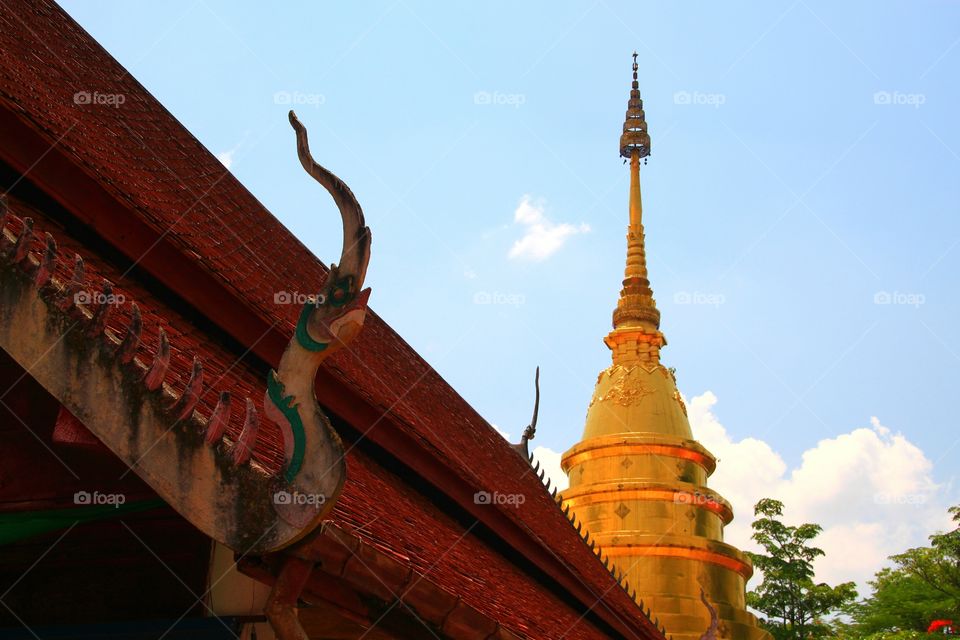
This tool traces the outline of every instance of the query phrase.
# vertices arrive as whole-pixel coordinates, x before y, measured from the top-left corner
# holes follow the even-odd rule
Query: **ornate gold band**
[[[603,546],[603,552],[612,558],[627,556],[666,557],[691,560],[711,563],[736,572],[748,580],[752,576],[753,570],[749,563],[719,553],[702,549],[672,546],[645,545],[623,546]],[[626,570],[622,565],[620,568]]]
[[[659,455],[689,460],[703,467],[709,475],[715,469],[716,463],[714,458],[708,454],[685,447],[672,445],[650,443],[648,444],[619,444],[615,446],[593,448],[573,454],[563,460],[564,469],[569,469],[582,462],[607,457],[618,457],[628,455]]]
[[[564,493],[564,505],[568,505],[575,511],[585,506],[598,504],[629,501],[631,500],[672,502],[676,504],[695,506],[715,513],[723,520],[724,524],[729,524],[733,518],[732,508],[727,502],[718,496],[706,492],[688,491],[666,488],[639,488],[635,489],[586,490],[581,494],[569,497]]]

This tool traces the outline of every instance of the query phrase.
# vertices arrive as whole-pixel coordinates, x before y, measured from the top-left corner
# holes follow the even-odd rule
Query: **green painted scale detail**
[[[275,372],[271,371],[268,377],[268,394],[272,402],[286,419],[293,433],[294,447],[292,456],[284,473],[285,478],[289,483],[295,478],[303,463],[305,444],[305,433],[298,407],[289,405],[293,400],[292,396],[283,396],[283,385],[276,376]],[[295,337],[299,345],[310,352],[322,352],[328,348],[329,342],[319,342],[311,336],[308,330],[308,323],[311,313],[325,303],[338,308],[353,300],[353,276],[346,276],[336,282],[329,297],[321,294],[319,302],[309,302],[304,305],[299,316],[295,332]]]
[[[349,275],[338,280],[334,285],[330,297],[319,294],[320,302],[313,303],[309,302],[305,304],[301,311],[296,328],[295,335],[298,343],[304,348],[312,352],[320,352],[326,349],[329,343],[320,342],[310,336],[307,326],[311,312],[324,304],[328,304],[333,307],[341,307],[354,300],[354,278]]]
[[[302,309],[298,321],[295,332],[295,336],[298,343],[304,348],[312,352],[319,352],[325,350],[329,344],[317,341],[311,337],[307,329],[307,323],[311,313],[316,307],[311,303],[306,303]]]
[[[268,376],[268,396],[273,403],[286,419],[290,427],[293,437],[293,451],[284,473],[284,478],[290,484],[298,473],[303,463],[305,451],[305,434],[302,420],[297,406],[291,406],[292,396],[284,396],[284,387],[277,377],[275,372],[271,371]]]

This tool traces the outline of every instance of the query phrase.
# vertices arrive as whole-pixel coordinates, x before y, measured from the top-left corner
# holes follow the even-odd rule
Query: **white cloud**
[[[539,462],[541,468],[545,473],[547,478],[551,479],[551,488],[556,487],[560,492],[568,487],[568,478],[561,468],[561,453],[544,446],[538,446],[533,449],[534,460]]]
[[[543,261],[558,251],[571,236],[591,231],[587,224],[574,225],[567,223],[556,223],[548,219],[545,214],[545,202],[541,199],[534,200],[530,195],[524,195],[514,213],[514,222],[523,229],[523,236],[515,241],[508,254],[511,259],[525,259],[535,261]]]
[[[539,462],[540,467],[551,480],[551,488],[556,487],[560,490],[568,488],[568,478],[561,468],[561,454],[548,447],[542,446],[536,446],[532,451],[534,457],[534,461]],[[503,438],[512,443],[510,433],[502,430],[495,424],[490,424]]]
[[[925,545],[930,534],[948,527],[949,488],[933,482],[931,460],[904,436],[883,426],[877,418],[871,418],[871,425],[821,441],[803,453],[800,465],[790,470],[779,454],[763,441],[752,437],[734,441],[712,411],[717,397],[709,391],[688,401],[690,421],[695,437],[720,459],[715,473],[708,484],[732,503],[736,518],[725,530],[726,541],[742,549],[757,550],[757,545],[750,540],[753,505],[762,497],[781,499],[785,506],[785,519],[790,525],[809,521],[823,526],[824,532],[813,542],[827,553],[815,563],[817,579],[832,584],[849,580],[856,581],[865,595],[867,582],[880,567],[888,565],[887,557],[913,546]]]
[[[231,149],[233,150],[224,151],[217,154],[216,157],[227,169],[231,168],[233,161],[233,157],[236,149]]]
[[[235,159],[235,156],[238,151],[245,143],[249,135],[249,131],[243,133],[242,139],[232,148],[216,154],[216,158],[223,164],[226,169],[231,169]]]

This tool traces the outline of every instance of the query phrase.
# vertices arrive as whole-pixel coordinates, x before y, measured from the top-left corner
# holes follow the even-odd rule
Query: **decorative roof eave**
[[[209,270],[205,260],[173,233],[166,233],[152,226],[149,214],[136,206],[118,183],[107,183],[100,178],[79,149],[68,149],[69,135],[32,111],[31,105],[0,94],[0,128],[4,129],[6,143],[0,146],[0,159],[23,173],[29,169],[31,181],[101,237],[183,301],[242,344],[250,347],[249,356],[271,364],[277,362],[290,337],[282,323],[271,322],[229,278]],[[366,437],[392,454],[433,485],[440,488],[562,586],[578,601],[593,603],[596,595],[566,562],[560,562],[525,525],[495,509],[477,508],[471,500],[478,487],[449,466],[449,459],[426,447],[403,427],[404,419],[392,412],[386,415],[367,389],[354,386],[335,368],[319,370],[316,389],[325,406],[358,429],[377,423]],[[623,622],[624,604],[616,601],[595,610],[605,621],[628,637],[638,637],[636,626]],[[401,340],[391,335],[376,337],[378,347],[402,347],[401,353],[410,353]],[[154,103],[154,99],[141,89],[124,86],[129,98]],[[96,64],[117,64],[93,43]],[[294,255],[316,261],[299,243]],[[375,318],[376,332],[392,333],[382,320]],[[226,176],[219,185],[237,182],[230,176]],[[258,213],[268,214],[254,201]],[[52,13],[63,13],[52,4]],[[196,153],[211,155],[200,147]]]
[[[76,219],[183,303],[249,350],[246,358],[275,366],[288,342],[291,328],[265,298],[250,293],[262,282],[276,290],[295,284],[268,272],[270,266],[321,276],[326,271],[315,257],[256,200],[188,131],[52,0],[44,0],[38,5],[18,1],[8,7],[20,18],[14,28],[0,32],[0,40],[14,53],[42,37],[53,38],[42,56],[6,56],[0,66],[0,78],[23,77],[25,82],[0,88],[0,127],[5,133],[0,158],[18,172],[30,174],[30,181]],[[319,370],[315,392],[328,409],[463,507],[582,602],[593,602],[594,595],[566,564],[553,557],[538,536],[547,535],[553,523],[540,523],[473,504],[478,480],[455,463],[450,455],[424,437],[424,431],[439,432],[428,408],[419,416],[401,403],[393,404],[391,371],[375,362],[344,358]],[[363,355],[379,352],[424,374],[422,388],[431,387],[437,395],[436,417],[453,424],[459,411],[468,410],[471,430],[483,431],[482,419],[381,320],[371,313],[359,350]],[[204,204],[242,223],[228,232],[190,233],[171,222],[196,203],[197,194],[204,194]],[[70,99],[76,89],[65,80],[71,77],[92,77],[101,90],[125,94],[125,108],[110,111],[80,108]],[[228,268],[227,260],[244,249],[229,243],[259,239],[266,232],[283,243],[264,254],[269,262],[253,261],[264,273]],[[52,68],[48,74],[31,73],[38,64]],[[86,52],[84,56],[58,55],[61,50]],[[166,177],[166,181],[150,180],[147,174]],[[127,162],[129,156],[139,156],[142,162]],[[370,380],[358,377],[369,369]],[[568,559],[577,566],[584,558]]]
[[[261,423],[252,399],[246,397],[244,428],[238,439],[230,441],[223,432],[233,404],[230,390],[221,391],[218,404],[209,417],[195,411],[204,384],[202,361],[194,355],[191,375],[182,390],[165,384],[170,362],[170,345],[162,328],[149,365],[135,356],[141,338],[142,320],[136,302],[131,302],[131,320],[124,334],[119,336],[105,326],[117,303],[112,298],[112,285],[105,281],[98,287],[86,279],[84,261],[76,255],[69,280],[62,281],[54,275],[59,258],[55,239],[47,232],[39,255],[34,255],[31,218],[15,218],[0,202],[0,346],[179,513],[206,534],[238,551],[258,553],[286,546],[309,531],[296,523],[304,514],[277,508],[275,491],[295,489],[250,459]]]
[[[261,425],[253,400],[246,397],[244,426],[237,440],[225,448],[219,446],[231,413],[231,393],[225,390],[208,418],[193,415],[203,391],[203,365],[195,354],[189,379],[174,402],[162,398],[173,391],[163,385],[170,363],[170,345],[163,327],[149,368],[134,358],[141,339],[142,319],[138,306],[131,301],[130,321],[122,338],[107,332],[108,318],[126,299],[113,296],[113,284],[105,280],[98,292],[87,283],[84,260],[77,254],[70,279],[61,283],[56,276],[57,244],[48,232],[39,257],[32,257],[33,219],[19,219],[19,233],[8,240],[5,230],[9,215],[6,199],[0,199],[0,256],[5,294],[0,314],[0,346],[177,511],[208,536],[242,553],[261,553],[289,546],[312,531],[332,509],[346,477],[343,445],[315,398],[316,371],[330,355],[345,347],[362,329],[370,290],[362,288],[370,252],[370,235],[359,203],[345,184],[311,158],[305,129],[291,110],[289,117],[296,134],[297,153],[305,170],[333,196],[342,217],[344,241],[340,265],[333,265],[318,294],[303,306],[295,335],[289,342],[277,369],[268,374],[263,406],[268,418],[278,426],[284,438],[285,466],[277,477],[250,463]],[[205,426],[189,428],[195,417]]]
[[[36,86],[25,83],[26,92],[0,92],[0,124],[6,140],[0,147],[1,159],[23,173],[30,169],[30,180],[139,267],[242,345],[250,346],[249,357],[271,364],[277,363],[290,335],[282,322],[264,314],[264,309],[225,271],[218,272],[189,236],[177,237],[176,229],[171,234],[149,200],[144,205],[123,181],[100,175],[100,158],[85,147],[103,128],[101,115],[73,108],[68,117],[47,108],[53,99],[48,91],[35,92],[37,86],[58,88],[41,73],[26,73],[11,63],[12,73],[36,80]],[[140,150],[148,156],[157,135],[170,137],[190,159],[191,169],[208,176],[217,161],[187,132],[100,47],[51,1],[28,9],[18,6],[22,23],[34,39],[47,32],[62,33],[66,46],[84,50],[83,67],[71,55],[57,56],[58,46],[49,51],[58,59],[41,62],[62,77],[89,73],[94,66],[102,69],[102,89],[121,91],[150,117],[159,111],[175,126],[167,127],[162,119],[133,121],[109,131],[112,145]],[[360,387],[335,367],[320,370],[316,388],[326,407],[360,430],[377,423],[367,438],[394,455],[432,485],[440,487],[454,500],[471,510],[471,497],[477,489],[432,448],[424,445],[403,426],[409,419],[392,412],[384,418],[385,403],[378,405],[370,389]],[[472,513],[564,586],[577,600],[593,602],[595,594],[576,579],[575,572],[554,558],[530,529],[531,522],[519,522],[494,510],[472,509]],[[260,222],[282,232],[291,245],[289,255],[299,259],[310,273],[322,268],[312,255],[270,216],[230,175],[216,174],[213,191],[228,191]],[[404,357],[416,356],[397,338],[381,320],[375,318],[376,349],[394,350]],[[162,191],[160,199],[181,204],[175,194]],[[623,626],[602,607],[597,608],[615,626]],[[138,130],[139,121],[159,125]],[[612,604],[622,614],[621,602]],[[183,182],[188,175],[173,175]],[[190,188],[180,190],[188,197]]]
[[[566,504],[562,495],[555,486],[551,490],[551,480],[531,453],[528,459],[544,487],[582,541],[603,565],[624,592],[637,603],[640,611],[649,623],[663,636],[667,638],[667,632],[657,619],[653,619],[649,608],[645,608],[642,598],[638,599],[636,589],[632,587],[625,578],[625,573],[616,565],[591,536],[589,531],[571,510],[570,506]]]
[[[516,634],[446,590],[425,575],[414,571],[407,565],[338,526],[328,522],[321,526],[311,544],[314,551],[308,559],[317,566],[304,586],[304,599],[318,598],[330,601],[340,609],[347,618],[368,623],[378,620],[382,614],[382,608],[369,607],[369,597],[386,606],[399,602],[414,611],[418,619],[432,626],[445,637],[467,637],[488,640],[519,640],[530,636]],[[276,584],[274,574],[269,567],[270,559],[245,558],[237,566],[242,572],[267,584]],[[363,597],[353,598],[343,596],[345,585]],[[328,588],[325,583],[332,578],[337,581],[335,590]]]

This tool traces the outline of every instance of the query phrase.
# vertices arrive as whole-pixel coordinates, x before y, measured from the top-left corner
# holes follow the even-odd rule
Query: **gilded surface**
[[[651,389],[643,385],[642,381],[631,377],[627,375],[621,375],[610,389],[598,399],[592,400],[591,405],[596,401],[605,402],[610,401],[626,407],[640,401],[645,397],[653,393]]]
[[[674,397],[683,412],[684,415],[687,416],[687,411],[685,403],[679,391],[675,389]]]
[[[707,479],[716,466],[716,459],[693,438],[684,402],[677,388],[674,372],[660,365],[660,349],[666,344],[647,272],[638,161],[649,154],[649,138],[635,74],[620,151],[630,162],[629,224],[627,234],[627,258],[622,290],[613,317],[614,328],[603,340],[611,351],[613,365],[599,374],[586,417],[583,439],[564,454],[561,465],[570,478],[570,488],[563,492],[563,500],[636,589],[638,595],[676,640],[697,640],[710,628],[717,637],[732,640],[770,640],[746,608],[745,587],[753,569],[742,552],[723,542],[723,527],[734,517],[728,502],[707,488]]]

